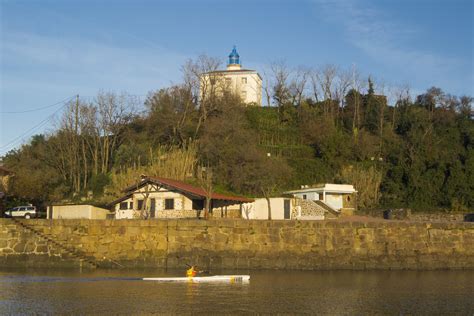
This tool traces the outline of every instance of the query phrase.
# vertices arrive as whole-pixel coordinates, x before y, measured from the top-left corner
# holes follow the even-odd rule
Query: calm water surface
[[[62,270],[31,270],[0,270],[0,314],[100,314],[104,315],[135,314],[270,314],[370,315],[474,315],[474,271],[320,271],[316,272],[288,271],[215,271],[221,274],[251,274],[251,281],[247,284],[211,284],[161,283],[136,280],[132,278],[154,276],[181,276],[184,271],[142,270],[106,270],[90,271]]]

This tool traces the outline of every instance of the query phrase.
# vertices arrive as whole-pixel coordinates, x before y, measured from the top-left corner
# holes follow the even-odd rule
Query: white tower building
[[[205,97],[211,93],[211,92],[220,93],[225,89],[229,89],[240,96],[243,102],[256,105],[261,106],[262,92],[262,79],[256,70],[242,69],[240,58],[235,46],[230,54],[226,70],[214,71],[202,74],[201,77],[200,87],[201,97]]]

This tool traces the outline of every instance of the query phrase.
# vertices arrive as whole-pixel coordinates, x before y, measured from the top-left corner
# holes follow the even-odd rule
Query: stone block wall
[[[197,211],[195,210],[161,210],[156,212],[155,213],[155,217],[158,218],[197,218]],[[201,216],[202,216],[204,212],[202,212]]]
[[[173,220],[156,220],[24,220],[23,223],[69,247],[73,247],[94,258],[100,266],[113,266],[112,262],[117,262],[126,267],[153,267],[168,268],[183,267],[187,264],[196,264],[209,269],[229,268],[254,269],[408,269],[453,269],[474,268],[474,223],[432,223],[395,221],[379,222],[322,221],[274,221],[234,219],[194,220],[179,219]],[[14,266],[73,265],[77,263],[34,234],[14,224],[9,219],[0,219],[0,266]]]
[[[0,219],[0,266],[9,267],[20,267],[31,266],[40,267],[63,266],[75,266],[83,264],[72,257],[70,253],[66,253],[51,243],[30,231],[19,226],[10,220],[4,220]]]

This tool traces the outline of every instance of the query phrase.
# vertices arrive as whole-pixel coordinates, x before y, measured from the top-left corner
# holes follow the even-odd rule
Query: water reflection
[[[184,271],[144,270],[102,270],[81,272],[73,270],[11,270],[0,272],[0,314],[139,314],[162,313],[180,314],[184,313],[213,314],[283,313],[292,314],[351,315],[382,314],[447,314],[474,315],[474,309],[471,296],[474,291],[474,271],[321,271],[313,272],[291,271],[218,271],[222,274],[251,274],[250,283],[164,283],[136,280],[142,277],[181,276]]]

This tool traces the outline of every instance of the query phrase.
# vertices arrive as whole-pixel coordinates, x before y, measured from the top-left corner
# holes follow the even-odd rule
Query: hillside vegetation
[[[334,74],[331,80],[326,70],[313,77],[311,73],[291,72],[275,65],[264,90],[272,106],[260,107],[242,104],[239,97],[229,91],[205,96],[199,95],[196,74],[213,61],[202,57],[196,61],[189,61],[184,67],[184,83],[150,93],[145,103],[146,111],[136,112],[137,100],[128,94],[99,93],[92,103],[79,99],[68,103],[54,131],[49,134],[33,136],[29,143],[6,154],[2,159],[4,166],[16,172],[8,189],[9,203],[16,203],[15,198],[39,204],[68,200],[85,200],[100,204],[110,201],[121,194],[120,190],[140,179],[140,175],[170,177],[203,186],[211,185],[213,190],[251,196],[270,196],[305,185],[328,182],[354,184],[359,193],[359,207],[366,209],[381,207],[407,207],[426,210],[440,208],[460,211],[474,208],[474,124],[472,114],[472,97],[453,97],[438,88],[431,88],[413,99],[408,91],[400,91],[389,106],[386,96],[376,92],[372,80],[342,81],[344,75]]]

